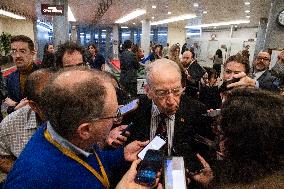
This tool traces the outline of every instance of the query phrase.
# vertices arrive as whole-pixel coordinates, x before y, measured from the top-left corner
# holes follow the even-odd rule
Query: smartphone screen
[[[139,158],[143,160],[146,153],[149,149],[156,150],[158,150],[167,142],[164,140],[159,136],[155,136],[153,140],[147,145],[146,146],[138,155]]]
[[[160,152],[156,150],[148,150],[143,160],[140,164],[138,169],[137,174],[135,178],[135,182],[145,186],[149,186],[150,187],[154,186],[156,181],[156,177],[158,172],[162,167],[163,156],[162,156],[161,152]]]
[[[138,107],[139,99],[135,99],[123,106],[119,107],[119,112],[120,110],[121,115],[123,115],[130,112],[134,110]]]

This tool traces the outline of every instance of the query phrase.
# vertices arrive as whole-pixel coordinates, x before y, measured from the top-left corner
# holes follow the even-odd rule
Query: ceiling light
[[[11,12],[0,9],[0,15],[2,15],[16,19],[27,19],[25,17],[15,14]]]
[[[214,30],[215,29],[218,27],[214,26]]]
[[[183,20],[191,19],[196,17],[196,15],[190,14],[185,14],[187,15],[183,15],[174,17],[167,19],[162,20],[154,22],[153,22],[149,25],[157,25],[169,23]]]
[[[106,30],[104,29],[101,31],[106,32]]]
[[[152,19],[156,18],[154,17],[153,15]]]
[[[125,29],[129,28],[127,26],[122,26],[121,28]]]
[[[135,11],[134,11],[129,14],[128,14],[121,18],[114,22],[117,23],[123,23],[133,19],[146,13],[146,10],[139,9]]]
[[[133,23],[134,26],[136,23]]]
[[[203,14],[207,14],[208,12],[207,11],[203,11]]]
[[[172,12],[168,12],[169,16],[171,13]]]
[[[151,8],[156,9],[156,6],[154,5],[151,6],[153,7]]]
[[[250,2],[246,2],[243,4],[247,5],[250,5]]]
[[[246,18],[250,18],[249,14],[248,16],[247,14]]]
[[[245,13],[250,13],[250,10],[245,10]]]
[[[70,7],[68,5],[68,21],[72,22],[76,22],[76,20],[72,12]]]
[[[233,27],[237,28],[239,26],[236,25]]]
[[[232,25],[239,24],[250,23],[250,21],[248,20],[236,20],[234,21],[222,22],[207,24],[195,25],[191,26],[187,26],[184,28],[201,28],[199,27],[203,28],[206,27],[219,26]]]
[[[198,7],[199,6],[198,3],[194,3],[193,5],[194,7]]]

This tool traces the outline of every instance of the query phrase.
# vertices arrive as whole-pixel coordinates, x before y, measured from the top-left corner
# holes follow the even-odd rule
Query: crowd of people
[[[217,50],[213,60],[213,68],[205,68],[198,64],[193,51],[185,43],[181,49],[178,43],[171,46],[154,45],[149,56],[144,56],[143,50],[129,40],[124,41],[124,50],[120,55],[121,71],[119,80],[105,70],[106,61],[93,43],[88,46],[88,57],[83,47],[74,43],[67,42],[54,48],[52,44],[46,44],[42,65],[38,65],[33,62],[35,51],[34,42],[28,36],[18,35],[11,38],[11,55],[17,68],[0,86],[7,92],[0,97],[8,107],[8,114],[0,123],[0,171],[8,174],[1,187],[6,188],[113,188],[121,189],[152,188],[134,182],[140,161],[137,155],[160,131],[160,123],[163,122],[165,126],[166,145],[161,149],[165,156],[184,156],[186,171],[192,174],[186,174],[188,188],[283,188],[283,164],[284,106],[283,87],[284,49],[279,55],[277,64],[269,71],[270,53],[260,52],[250,69],[248,59],[241,53],[231,56],[223,62],[222,54]],[[145,70],[145,95],[137,95],[137,72],[142,66]],[[119,107],[133,99],[138,99],[138,105],[136,109],[122,116]],[[193,173],[190,167],[192,157],[196,157],[202,166],[201,170]],[[159,189],[163,188],[163,171],[157,175],[155,187]],[[221,109],[221,113],[214,116],[209,114],[217,109]],[[130,124],[133,125],[124,133],[124,129]],[[224,83],[219,86],[220,79]]]

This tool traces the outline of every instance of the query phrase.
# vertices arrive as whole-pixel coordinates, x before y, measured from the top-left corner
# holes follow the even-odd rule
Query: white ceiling
[[[112,4],[96,24],[105,25],[112,25],[118,19],[124,15],[138,8],[144,9],[148,12],[146,14],[124,24],[122,25],[134,26],[132,22],[135,22],[137,26],[141,25],[140,21],[145,18],[152,20],[153,16],[155,21],[168,18],[171,16],[177,16],[183,14],[190,14],[190,13],[198,15],[197,19],[190,20],[178,23],[184,25],[193,24],[208,23],[246,19],[246,15],[245,10],[250,10],[250,23],[246,26],[257,26],[260,18],[263,17],[268,17],[270,8],[271,0],[248,0],[251,4],[248,6],[243,4],[246,0],[112,0]],[[69,5],[78,23],[83,24],[89,24],[94,23],[99,5],[102,0],[69,0]],[[53,0],[1,0],[0,5],[8,6],[11,10],[18,11],[31,16],[32,18],[50,19],[50,17],[42,16],[40,12],[40,3],[48,3],[52,4]],[[199,7],[194,7],[192,3],[198,3]],[[156,5],[157,9],[152,9],[152,5]],[[172,15],[167,15],[168,11],[172,12]],[[203,14],[202,11],[207,11],[207,14]]]

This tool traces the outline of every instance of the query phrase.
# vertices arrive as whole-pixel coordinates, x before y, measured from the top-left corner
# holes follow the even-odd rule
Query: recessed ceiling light
[[[154,5],[151,6],[153,7],[151,8],[156,9],[156,6]]]
[[[236,25],[233,27],[237,28],[239,26]]]
[[[215,29],[218,27],[214,26],[214,30]]]
[[[198,3],[194,3],[193,5],[194,7],[198,7],[199,6]]]
[[[207,14],[208,12],[207,11],[203,11],[203,14]]]
[[[171,13],[172,12],[168,12],[169,16]]]
[[[247,14],[246,18],[250,18],[249,14],[248,16]]]
[[[196,15],[192,14],[185,14],[187,15],[183,15],[169,18],[169,19],[160,20],[160,21],[153,22],[149,25],[157,25],[169,23],[178,21],[191,19],[196,17]]]
[[[243,4],[247,5],[250,5],[250,2],[246,2]]]
[[[121,26],[121,28],[125,29],[129,27],[126,26]]]
[[[134,26],[136,23],[133,23]]]
[[[16,19],[27,19],[25,17],[15,14],[11,12],[0,9],[0,15],[2,15],[10,17]]]
[[[152,19],[156,18],[154,17],[153,15]]]
[[[237,24],[250,23],[250,21],[248,20],[234,20],[236,21],[221,22],[214,23],[208,24],[195,25],[189,26],[184,27],[186,28],[199,28],[208,27],[217,26],[232,25]]]
[[[104,29],[101,31],[106,32],[106,30]]]
[[[115,23],[123,23],[133,19],[146,13],[146,10],[143,10],[139,9],[137,10],[132,12],[126,15],[115,21]]]
[[[250,13],[250,10],[245,10],[245,13]]]

